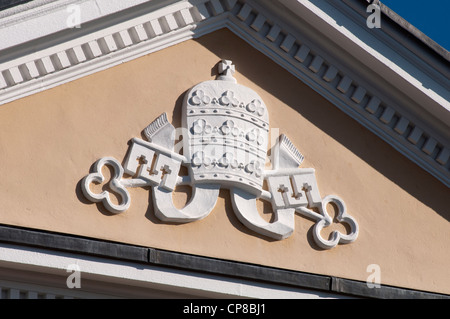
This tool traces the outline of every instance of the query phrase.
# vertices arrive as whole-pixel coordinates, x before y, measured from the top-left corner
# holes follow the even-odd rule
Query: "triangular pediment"
[[[142,246],[297,270],[334,275],[363,280],[366,275],[366,265],[347,266],[349,259],[359,258],[367,264],[366,251],[373,249],[373,241],[382,247],[389,247],[392,237],[386,233],[386,225],[402,225],[402,233],[413,234],[417,229],[417,223],[404,223],[405,218],[424,219],[445,237],[447,224],[441,222],[445,216],[445,203],[441,201],[446,188],[340,110],[314,90],[227,29],[221,29],[197,39],[192,39],[159,51],[4,105],[1,111],[3,133],[0,145],[9,145],[2,162],[9,172],[2,180],[2,194],[10,194],[3,201],[2,223]],[[360,234],[355,241],[346,245],[342,243],[331,249],[340,252],[334,256],[321,249],[312,235],[316,219],[296,213],[294,217],[295,227],[292,235],[285,239],[274,239],[251,229],[240,221],[233,207],[230,190],[221,189],[215,206],[208,216],[194,222],[177,223],[164,221],[156,213],[151,187],[127,187],[132,204],[124,211],[113,215],[102,202],[94,205],[83,193],[83,178],[95,170],[95,163],[99,158],[113,157],[124,167],[132,140],[145,140],[144,128],[163,113],[167,112],[167,121],[179,128],[182,122],[183,101],[189,89],[204,81],[216,80],[219,57],[231,58],[236,66],[235,77],[238,83],[256,92],[266,104],[269,115],[271,140],[284,133],[304,157],[299,169],[314,169],[318,189],[323,199],[335,194],[345,203],[348,215],[358,222]],[[419,237],[404,236],[394,247],[418,246],[414,253],[424,257],[428,254]],[[175,207],[182,209],[191,194],[181,187],[173,195]],[[397,269],[398,265],[390,263],[383,250],[372,252],[371,256],[381,264]],[[263,221],[273,224],[274,216],[271,207],[258,206]],[[331,228],[345,234],[352,231],[347,224],[336,223]],[[434,187],[417,192],[417,180]],[[331,271],[327,262],[317,262],[331,257],[335,266]],[[397,283],[389,274],[384,274],[386,282]],[[328,228],[322,232],[325,238],[332,231]],[[272,171],[271,163],[267,163],[267,171]],[[123,176],[124,182],[133,176]],[[159,76],[149,77],[150,71]],[[186,60],[178,59],[182,53]],[[328,207],[330,216],[335,213]],[[223,40],[230,45],[224,47]]]
[[[381,47],[379,56],[336,26],[349,22],[326,20],[327,6],[315,7],[312,1],[245,1],[223,0],[173,1],[132,1],[122,6],[97,0],[100,10],[78,28],[66,29],[67,10],[49,1],[46,10],[28,13],[34,22],[52,13],[64,17],[60,31],[44,35],[38,29],[22,42],[10,38],[6,42],[1,59],[0,94],[0,147],[2,151],[1,224],[71,235],[82,240],[86,238],[202,256],[283,269],[354,279],[364,283],[374,262],[383,268],[383,284],[448,293],[447,283],[441,280],[448,270],[444,245],[436,245],[430,250],[429,238],[442,243],[448,238],[448,215],[447,204],[449,156],[446,107],[448,99],[442,72],[435,72],[422,61],[409,75],[379,57],[394,57]],[[159,151],[152,143],[152,133],[168,122],[176,128],[183,126],[183,111],[187,100],[200,104],[225,104],[258,113],[257,105],[249,105],[260,98],[265,104],[270,126],[269,141],[286,135],[286,146],[296,166],[288,175],[316,173],[311,180],[322,196],[316,202],[307,195],[309,183],[299,190],[293,179],[277,183],[299,196],[281,197],[282,205],[302,208],[295,211],[293,233],[283,237],[278,231],[264,232],[236,214],[232,187],[206,187],[217,201],[211,204],[210,216],[194,221],[156,211],[155,185],[148,182],[133,185],[146,158],[122,176],[133,205],[109,209],[103,198],[86,196],[86,188],[96,177],[98,163],[106,163],[119,171],[125,167],[134,144]],[[232,60],[236,82],[254,93],[243,102],[221,102],[221,98],[242,98],[227,86],[219,86],[221,94],[205,97],[191,89],[202,83],[216,82],[232,64],[223,60]],[[193,192],[182,188],[187,176],[180,173],[179,186],[173,193],[174,212],[188,204]],[[343,211],[347,213],[340,224],[335,223],[323,232],[324,240],[317,239],[316,226]],[[258,201],[259,223],[275,224],[277,212]],[[330,29],[338,32],[350,42],[340,45],[330,40]],[[428,92],[408,77],[412,74],[425,81],[433,90]],[[232,127],[226,120],[216,131],[231,132]],[[261,198],[271,199],[266,192],[271,186],[263,183]],[[417,284],[408,279],[421,274],[427,279]],[[332,229],[345,234],[333,243]],[[90,5],[91,1],[68,1],[64,3]],[[4,25],[19,23],[10,15]],[[406,267],[411,259],[420,260],[414,267]],[[267,172],[273,171],[273,162],[267,161]],[[175,160],[183,161],[184,149]],[[191,124],[205,130],[207,124]],[[284,193],[282,186],[271,193]],[[406,55],[407,62],[417,59]],[[396,76],[393,83],[386,75]],[[436,255],[443,259],[435,263]]]
[[[344,16],[342,12],[335,13],[327,3],[317,7],[312,3],[302,3],[294,1],[272,1],[199,0],[195,1],[135,1],[121,7],[104,3],[101,12],[87,18],[79,17],[83,27],[72,26],[68,28],[68,13],[77,14],[91,9],[86,2],[83,6],[72,0],[73,12],[51,3],[40,8],[41,12],[28,22],[18,21],[14,14],[4,17],[5,33],[15,26],[27,27],[50,15],[67,18],[52,30],[30,32],[29,39],[21,43],[15,38],[5,38],[0,80],[1,103],[5,103],[130,60],[192,38],[197,38],[221,28],[227,28],[311,87],[418,165],[449,186],[448,107],[448,91],[445,87],[442,74],[436,72],[435,78],[425,75],[425,69],[408,70],[410,61],[399,62],[383,47],[390,43],[375,43],[370,47],[361,49],[361,41],[370,36],[363,26],[352,25],[346,21],[339,21],[351,29],[340,34],[350,43],[342,43],[341,48],[327,37],[324,24],[333,30],[337,29],[335,20]],[[381,79],[388,72],[400,79],[393,85],[390,79]],[[37,7],[18,14],[32,17]],[[433,89],[428,90],[418,87],[417,80]],[[314,17],[317,21],[316,28],[312,23]],[[353,45],[356,52],[349,52]],[[362,39],[355,39],[355,35],[360,35]],[[382,56],[373,58],[375,53]],[[27,53],[32,46],[33,52]],[[378,62],[380,69],[375,69]]]

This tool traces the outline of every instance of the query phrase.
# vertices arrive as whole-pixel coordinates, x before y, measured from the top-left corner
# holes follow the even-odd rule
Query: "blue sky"
[[[394,11],[429,37],[446,49],[450,51],[450,0],[381,0],[381,2]]]

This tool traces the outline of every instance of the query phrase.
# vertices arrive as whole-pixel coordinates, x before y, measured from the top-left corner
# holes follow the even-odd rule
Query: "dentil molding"
[[[348,31],[336,26],[327,14],[331,14],[331,8],[315,6],[316,1],[191,0],[187,1],[132,1],[127,4],[116,1],[87,1],[65,0],[67,4],[85,6],[96,4],[99,11],[87,20],[80,30],[67,33],[63,32],[50,36],[50,32],[32,47],[40,48],[35,52],[30,53],[26,45],[3,49],[4,54],[0,61],[0,103],[3,104],[150,53],[189,39],[195,38],[224,27],[229,29],[297,77],[345,112],[446,185],[450,187],[450,147],[448,121],[450,106],[444,81],[439,75],[433,76],[432,71],[411,58],[411,65],[418,65],[422,68],[415,74],[427,74],[426,79],[436,79],[436,90],[417,90],[413,86],[415,79],[410,79],[412,92],[419,95],[427,103],[402,100],[402,89],[373,80],[371,74],[349,68],[347,63],[353,60],[347,55],[335,52],[326,46],[331,42],[303,20],[314,19],[349,39]],[[23,28],[55,14],[55,30],[63,30],[68,14],[58,1],[48,1],[44,9],[38,6],[19,14],[22,19],[7,16],[7,25],[11,26],[20,22]],[[373,56],[373,52],[359,42],[357,49]],[[397,65],[387,65],[394,75],[401,73]],[[384,45],[388,40],[377,35],[374,39]],[[403,50],[405,61],[410,57]],[[126,12],[121,15],[113,15],[120,12]],[[358,39],[350,38],[356,43]]]

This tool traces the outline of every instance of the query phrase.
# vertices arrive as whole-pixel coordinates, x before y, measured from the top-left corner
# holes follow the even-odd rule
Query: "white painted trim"
[[[413,70],[417,67],[409,65],[409,59],[397,60],[398,54],[398,46],[390,47],[391,43],[384,43],[376,40],[375,32],[371,29],[363,27],[350,19],[351,12],[345,4],[340,3],[338,4],[324,1],[306,0],[279,0],[285,5],[302,18],[311,23],[317,23],[320,18],[320,26],[334,31],[333,33],[323,34],[327,37],[327,41],[338,43],[342,46],[346,46],[346,42],[350,42],[352,46],[352,50],[355,50],[355,46],[359,47],[362,51],[370,57],[376,59],[396,73],[407,82],[413,86],[420,92],[432,99],[447,111],[450,111],[450,94],[447,83],[433,83],[433,89],[426,89],[423,82],[436,82],[428,74],[416,72],[413,76]],[[369,63],[369,59],[362,60],[363,56],[357,55],[354,51],[353,56],[359,58],[365,63]],[[340,10],[345,10],[345,14],[336,10],[337,6]],[[305,11],[310,11],[310,14],[305,14]],[[333,15],[329,14],[333,11]],[[344,43],[343,39],[347,39]],[[337,39],[335,35],[339,36]]]
[[[313,0],[243,1],[229,0],[149,1],[147,13],[137,14],[106,28],[101,25],[107,14],[120,11],[146,1],[137,0],[128,2],[100,0],[67,0],[63,3],[79,3],[86,6],[94,4],[100,8],[94,16],[85,17],[86,21],[96,20],[98,27],[93,26],[90,33],[51,45],[40,51],[25,55],[7,49],[10,59],[0,64],[0,105],[8,102],[70,81],[216,30],[223,27],[227,27],[301,80],[431,174],[450,187],[450,97],[443,77],[417,58],[408,56],[399,45],[391,49],[389,39],[377,33],[369,32],[355,22],[351,12],[336,13],[336,4]],[[48,30],[42,30],[26,39],[21,35],[15,40],[8,28],[0,30],[0,38],[6,38],[5,47],[35,39],[62,29],[67,12],[51,1],[47,1],[49,8],[43,11],[39,6],[7,17],[9,27],[20,26],[26,31],[35,23],[57,14],[56,25]],[[21,14],[27,14],[29,19],[21,20]],[[55,43],[55,39],[43,38],[50,43]],[[428,87],[421,85],[419,81],[427,83]],[[341,4],[339,10],[347,10]]]
[[[77,265],[80,271],[81,288],[83,288],[83,280],[87,279],[91,281],[122,285],[127,290],[130,286],[170,292],[187,294],[201,298],[217,297],[236,298],[288,299],[345,298],[341,295],[263,283],[255,283],[247,280],[173,269],[153,266],[123,261],[113,261],[104,258],[92,257],[86,257],[70,253],[57,252],[41,249],[21,247],[7,244],[0,244],[0,267],[11,269],[34,272],[47,275],[59,275],[64,284],[70,273],[67,272],[69,265]],[[56,290],[62,295],[66,294],[71,297],[84,297],[74,287],[70,293],[61,289]],[[95,297],[95,295],[87,295],[87,297]]]
[[[376,68],[366,75],[345,66],[345,62],[337,59],[346,55],[332,56],[329,52],[336,52],[336,47],[326,50],[324,43],[317,44],[317,39],[321,38],[315,34],[314,26],[303,23],[298,18],[295,22],[298,29],[288,25],[289,18],[283,15],[285,19],[275,16],[275,4],[270,8],[272,12],[260,6],[263,1],[247,1],[247,6],[254,5],[254,15],[263,14],[271,18],[267,20],[270,28],[265,36],[259,32],[253,32],[251,26],[252,22],[243,20],[232,16],[229,18],[235,23],[228,23],[227,26],[259,50],[267,55],[329,100],[338,107],[380,137],[393,146],[404,155],[436,177],[447,186],[450,186],[448,150],[450,148],[448,136],[448,123],[438,131],[442,118],[435,114],[431,122],[437,126],[430,125],[419,116],[415,116],[408,109],[423,108],[423,105],[412,105],[403,101],[398,101],[391,93],[392,85],[382,87],[371,79]],[[409,129],[401,134],[396,130],[397,124],[403,117],[408,123]],[[415,128],[421,131],[421,140],[414,144],[409,137]],[[388,121],[383,122],[379,119],[384,110],[394,111]],[[429,153],[423,151],[424,145],[431,140],[438,141]],[[298,40],[287,50],[284,46],[286,39],[294,36]],[[322,63],[322,70],[314,72],[317,67],[317,56]],[[297,30],[308,30],[312,35],[302,34]],[[355,93],[365,91],[364,97],[356,97]],[[272,37],[273,29],[276,29],[277,37]],[[297,9],[297,15],[306,11]],[[375,101],[379,101],[377,108]],[[444,160],[438,162],[439,157]]]

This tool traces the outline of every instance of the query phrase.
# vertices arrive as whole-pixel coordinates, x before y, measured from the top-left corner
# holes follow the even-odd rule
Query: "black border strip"
[[[246,263],[225,260],[187,254],[146,247],[135,246],[89,238],[18,227],[6,225],[0,225],[0,242],[26,246],[107,258],[117,260],[129,261],[162,267],[166,267],[244,279],[305,289],[311,289],[323,292],[369,298],[392,299],[450,299],[450,295],[422,291],[383,285],[378,288],[369,288],[365,282],[335,277],[288,270]]]
[[[281,269],[258,265],[211,258],[166,251],[150,248],[149,261],[151,263],[157,265],[187,269],[206,273],[236,277],[260,281],[311,289],[315,289],[329,292],[331,283],[331,277]]]
[[[29,246],[61,251],[70,252],[116,259],[139,262],[148,262],[148,249],[142,247],[127,245],[104,241],[95,240],[88,238],[78,237],[62,234],[21,228],[10,226],[0,225],[0,242]]]

